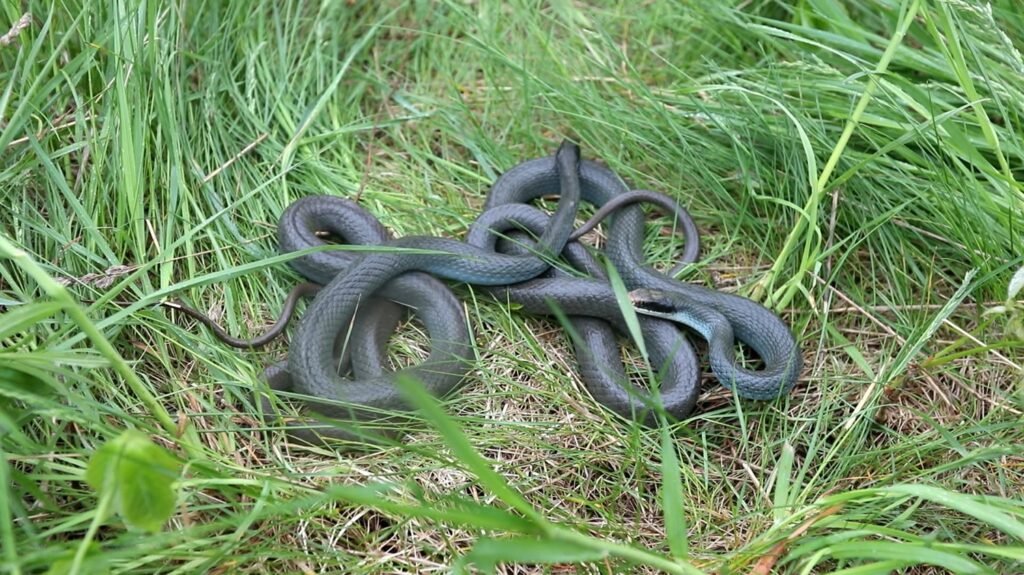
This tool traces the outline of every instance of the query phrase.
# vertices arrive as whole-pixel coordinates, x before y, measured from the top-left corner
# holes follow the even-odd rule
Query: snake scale
[[[799,348],[789,328],[776,314],[752,300],[672,279],[675,269],[696,260],[699,248],[698,232],[687,211],[662,193],[629,189],[614,172],[594,162],[581,159],[578,145],[565,141],[554,155],[526,161],[502,174],[491,187],[481,216],[471,225],[465,241],[429,236],[392,237],[376,218],[352,201],[332,196],[303,197],[287,207],[278,224],[279,250],[291,252],[325,244],[319,233],[327,232],[346,243],[380,248],[360,251],[329,250],[309,252],[289,262],[307,280],[290,295],[281,318],[268,335],[253,341],[234,340],[202,314],[179,303],[173,306],[212,327],[221,339],[239,348],[263,345],[283,330],[298,297],[314,296],[290,343],[287,360],[267,367],[264,375],[272,390],[295,393],[313,411],[336,421],[326,426],[290,425],[290,434],[307,442],[365,437],[356,424],[411,410],[395,384],[396,373],[388,368],[387,342],[410,307],[429,334],[430,352],[425,362],[400,370],[438,397],[447,396],[461,384],[475,362],[463,306],[442,279],[471,285],[502,302],[515,303],[526,313],[551,315],[555,308],[569,319],[582,380],[595,400],[615,413],[650,424],[657,420],[656,400],[670,418],[684,418],[693,411],[700,389],[700,364],[687,333],[696,333],[707,342],[708,363],[721,384],[743,398],[767,400],[789,392],[803,367]],[[630,384],[622,365],[617,337],[627,332],[622,309],[603,266],[578,238],[605,218],[610,218],[604,255],[627,287],[651,362],[660,382],[657,395]],[[639,202],[653,202],[672,213],[685,235],[685,249],[678,266],[665,275],[643,261],[644,213]],[[757,369],[745,367],[737,357],[737,340],[755,353],[762,365]],[[598,207],[594,216],[578,230],[573,227],[581,201]],[[558,196],[555,212],[549,215],[529,203],[546,196]],[[260,396],[265,417],[277,417],[271,402]]]

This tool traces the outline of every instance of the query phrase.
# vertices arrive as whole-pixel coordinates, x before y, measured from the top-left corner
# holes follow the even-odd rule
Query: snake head
[[[666,292],[659,290],[644,288],[639,288],[628,293],[631,302],[638,312],[642,314],[663,317],[670,315],[677,311],[677,307]]]
[[[556,161],[556,165],[560,167],[566,167],[574,172],[578,172],[580,163],[581,156],[580,147],[569,139],[564,139],[560,145],[555,155]]]

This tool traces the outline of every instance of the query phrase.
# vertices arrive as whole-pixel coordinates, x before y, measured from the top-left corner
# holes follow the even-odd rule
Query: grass
[[[1006,300],[1007,283],[1023,262],[1018,238],[1023,212],[1024,19],[1015,0],[932,0],[656,2],[334,2],[174,3],[69,1],[4,3],[1,12],[0,102],[0,481],[0,572],[13,573],[454,572],[498,566],[505,572],[910,573],[1018,573],[1024,571],[1024,432],[1018,309],[982,315]],[[263,425],[249,396],[263,366],[286,353],[283,342],[264,352],[240,353],[155,304],[173,295],[214,313],[233,334],[256,334],[269,324],[295,277],[275,250],[274,223],[289,201],[317,192],[356,198],[395,233],[463,237],[495,177],[521,160],[548,154],[568,135],[635,186],[668,191],[692,211],[704,236],[702,260],[684,279],[751,296],[778,309],[796,332],[808,361],[795,392],[774,402],[739,402],[710,381],[693,418],[662,429],[645,430],[616,419],[590,399],[576,377],[571,347],[556,321],[527,317],[460,286],[480,356],[465,390],[440,405],[421,397],[428,425],[393,446],[351,454],[303,448]],[[142,431],[183,466],[172,487],[171,517],[155,532],[126,527],[111,495],[85,480],[90,459],[130,428]],[[666,263],[677,248],[651,225],[649,256]],[[423,338],[414,333],[394,341],[395,355],[415,358]]]

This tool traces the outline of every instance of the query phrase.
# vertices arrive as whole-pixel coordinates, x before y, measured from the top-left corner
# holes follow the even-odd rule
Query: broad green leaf
[[[87,483],[102,496],[109,495],[113,497],[115,510],[129,526],[157,533],[174,511],[175,495],[172,485],[180,473],[179,464],[168,452],[151,442],[149,438],[141,432],[129,429],[113,440],[106,443],[91,458],[85,474]]]
[[[80,574],[97,575],[104,575],[111,572],[102,558],[90,558],[83,560],[76,572]],[[70,575],[73,571],[74,559],[72,558],[55,561],[46,572],[46,575]]]
[[[66,553],[55,560],[47,571],[45,575],[69,575],[74,572],[79,574],[98,575],[103,575],[110,572],[106,557],[102,553],[99,545],[92,541],[88,546],[76,569],[75,564],[75,555],[77,550]]]

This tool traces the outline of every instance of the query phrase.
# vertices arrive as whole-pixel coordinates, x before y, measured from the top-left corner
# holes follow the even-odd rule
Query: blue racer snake
[[[329,196],[305,197],[291,204],[281,216],[277,232],[281,252],[291,252],[325,244],[318,232],[328,232],[350,245],[379,246],[379,250],[309,252],[289,262],[307,281],[290,294],[280,320],[266,336],[250,341],[233,339],[202,314],[181,304],[171,305],[213,328],[221,339],[239,348],[262,346],[283,330],[298,297],[314,296],[291,341],[286,361],[267,367],[264,375],[273,391],[293,392],[318,414],[339,421],[325,427],[289,426],[290,434],[308,442],[359,437],[351,426],[410,409],[395,383],[396,373],[388,369],[387,341],[410,307],[430,335],[430,354],[424,362],[401,370],[437,397],[447,396],[460,385],[473,365],[474,355],[463,307],[442,279],[471,285],[501,302],[515,303],[527,313],[551,315],[555,307],[569,320],[581,378],[593,398],[616,414],[650,424],[656,421],[655,397],[670,418],[684,418],[693,411],[700,389],[700,364],[686,334],[694,332],[707,342],[708,363],[719,382],[742,398],[767,400],[790,391],[802,368],[801,352],[789,328],[776,314],[752,300],[679,281],[648,266],[643,257],[644,211],[635,203],[652,201],[673,214],[686,235],[685,250],[677,268],[698,258],[698,233],[688,213],[669,197],[645,190],[631,191],[611,170],[581,158],[578,146],[565,141],[555,155],[523,162],[501,175],[491,187],[482,215],[472,224],[465,241],[429,236],[392,237],[374,217],[350,200]],[[629,383],[621,361],[616,333],[626,333],[623,311],[604,269],[588,248],[575,240],[609,216],[605,256],[621,277],[636,312],[649,358],[660,382],[656,396]],[[737,356],[737,340],[753,351],[763,365],[756,370],[743,366]],[[596,205],[596,214],[579,229],[572,228],[582,201]],[[559,197],[552,216],[528,203],[547,195]],[[265,416],[276,417],[274,407],[261,397]]]

